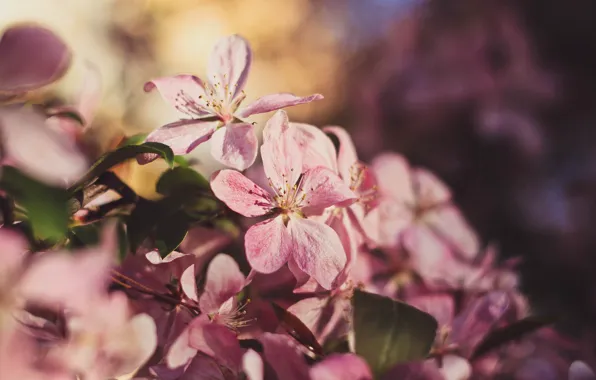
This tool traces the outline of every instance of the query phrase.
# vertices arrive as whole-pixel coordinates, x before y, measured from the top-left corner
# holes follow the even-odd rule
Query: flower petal
[[[306,219],[298,218],[291,218],[288,224],[288,229],[292,239],[293,257],[298,267],[303,271],[316,279],[319,284],[326,289],[332,289],[336,279],[346,264],[347,259],[341,242],[336,232],[330,227],[322,223]]]
[[[347,184],[340,179],[340,177],[327,168],[320,166],[307,170],[304,174],[301,187],[305,194],[305,198],[302,202],[302,210],[307,215],[321,215],[326,208],[334,205],[341,207],[347,206],[354,202],[357,198],[356,194],[351,190]]]
[[[593,371],[588,365],[583,362],[578,360],[573,362],[569,368],[569,373],[568,380],[592,380],[596,379],[596,376]]]
[[[230,124],[225,127],[218,130],[212,135],[211,142],[211,154],[216,160],[228,166],[241,171],[245,170],[253,164],[256,158],[258,150],[258,140],[252,125],[248,124]]]
[[[200,315],[200,316],[192,320],[189,324],[176,339],[170,347],[165,357],[166,364],[170,368],[177,368],[185,365],[197,354],[198,348],[190,345],[190,338],[191,330],[196,329],[202,329],[204,325],[208,324],[209,320],[207,315]]]
[[[264,356],[273,369],[278,379],[291,380],[304,380],[309,379],[309,369],[303,356],[294,342],[287,336],[278,334],[264,333],[259,339],[263,346]]]
[[[261,147],[261,154],[264,170],[267,177],[270,181],[276,192],[281,193],[287,190],[296,183],[302,172],[303,166],[303,152],[296,148],[295,135],[295,129],[290,128],[286,111],[278,111],[268,121],[263,131],[263,143]]]
[[[63,186],[80,178],[88,168],[87,162],[84,156],[72,141],[52,130],[45,124],[45,120],[41,115],[32,112],[13,110],[3,110],[0,114],[0,130],[4,154],[10,163],[26,173],[51,185]]]
[[[17,275],[25,259],[28,248],[28,244],[25,238],[15,231],[3,227],[0,231],[0,277],[1,281],[10,280],[12,277]]]
[[[393,153],[383,153],[376,157],[372,163],[372,169],[376,176],[381,195],[390,197],[413,206],[416,201],[413,190],[412,177],[409,165],[406,159],[401,155]]]
[[[442,294],[437,294],[421,295],[408,299],[408,303],[415,307],[432,315],[437,321],[439,325],[439,328],[445,326],[451,326],[454,317],[455,309],[454,298],[448,294]]]
[[[246,353],[243,356],[243,369],[246,376],[248,380],[264,380],[264,365],[260,355],[252,349],[248,349]]]
[[[189,153],[202,143],[210,139],[217,128],[219,122],[213,121],[187,120],[182,120],[165,125],[154,131],[147,137],[146,142],[158,142],[169,146],[176,155],[181,155]],[[154,160],[159,156],[156,154],[141,154],[137,159],[140,164],[145,164]]]
[[[463,357],[469,356],[477,345],[504,315],[510,308],[511,300],[507,293],[500,291],[493,291],[471,302],[455,319],[453,323],[453,327],[448,339],[450,343],[456,343],[460,346]]]
[[[337,153],[334,145],[331,139],[320,129],[312,125],[300,123],[290,123],[290,126],[296,130],[294,138],[295,138],[299,147],[304,151],[303,166],[306,169],[318,166],[324,166],[330,168],[334,173],[338,173]]]
[[[212,357],[221,364],[235,371],[241,371],[243,351],[236,337],[236,334],[224,326],[214,323],[201,323],[193,326],[190,330],[189,339],[190,346]]]
[[[330,133],[336,136],[339,141],[339,150],[337,159],[339,172],[340,177],[349,184],[352,174],[352,166],[359,163],[355,147],[351,138],[344,128],[332,126],[323,129],[326,133]]]
[[[417,203],[424,205],[439,205],[450,201],[451,197],[451,193],[449,189],[436,175],[425,169],[417,168],[412,171],[412,177],[416,191]]]
[[[183,292],[188,298],[196,302],[199,300],[197,293],[197,286],[195,276],[195,265],[193,264],[184,270],[180,278],[180,285]]]
[[[250,69],[252,57],[250,46],[246,40],[238,35],[232,35],[220,39],[214,47],[211,53],[208,65],[208,79],[221,99],[233,99],[242,92]]]
[[[323,99],[322,94],[315,94],[305,97],[299,97],[290,93],[278,93],[276,94],[270,94],[259,98],[250,104],[235,113],[236,117],[243,119],[255,114],[259,114],[281,109],[286,107],[308,103],[317,100]]]
[[[225,203],[230,209],[248,217],[262,216],[268,213],[272,210],[273,206],[271,197],[269,193],[255,184],[253,182],[237,171],[225,169],[215,172],[211,177],[210,182],[211,188],[216,197]]]
[[[364,359],[354,354],[349,353],[345,354],[333,354],[327,357],[322,361],[311,367],[310,371],[311,379],[314,380],[333,380],[337,379],[348,380],[372,380],[373,378],[371,371]]]
[[[55,81],[65,74],[71,62],[71,53],[63,41],[51,31],[43,27],[28,25],[19,25],[6,30],[0,39],[0,89],[0,94],[4,93],[9,95],[29,91],[43,86]]]
[[[276,217],[256,224],[249,228],[245,236],[245,249],[248,261],[252,268],[261,273],[272,273],[278,270],[289,260],[292,247],[292,240],[280,215]]]
[[[204,291],[199,300],[200,312],[209,314],[217,312],[221,305],[229,299],[241,291],[244,286],[246,281],[244,276],[235,260],[231,256],[224,254],[217,254],[210,263],[207,270]]]
[[[182,118],[190,118],[194,119],[216,115],[215,111],[207,105],[208,94],[206,92],[205,85],[201,79],[193,75],[179,75],[175,76],[158,78],[145,83],[144,88],[145,92],[149,92],[155,89],[157,89],[164,100],[177,110]]]
[[[424,214],[424,220],[436,234],[440,236],[462,259],[473,261],[480,253],[480,243],[476,234],[467,222],[461,212],[454,205],[445,205],[447,206],[438,207]]]

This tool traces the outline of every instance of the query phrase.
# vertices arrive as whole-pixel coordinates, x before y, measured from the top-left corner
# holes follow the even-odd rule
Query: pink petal
[[[453,323],[453,327],[448,341],[460,344],[464,356],[470,355],[474,348],[483,338],[500,320],[509,308],[511,303],[510,298],[505,292],[497,291],[493,291],[484,296],[477,299],[467,306],[462,313],[457,316]]]
[[[347,354],[333,354],[327,357],[322,361],[311,367],[310,371],[311,379],[314,380],[333,380],[337,379],[348,380],[372,380],[373,378],[371,371],[364,359],[354,354],[349,353]]]
[[[352,167],[359,162],[354,144],[349,134],[342,127],[327,127],[323,129],[326,133],[330,133],[336,136],[339,141],[339,147],[338,158],[337,158],[339,173],[343,180],[349,184],[352,174]]]
[[[243,356],[243,366],[244,372],[248,380],[264,380],[264,367],[263,362],[259,354],[250,348]]]
[[[71,54],[68,48],[61,39],[48,29],[42,27],[29,25],[19,25],[7,29],[0,39],[0,89],[0,94],[5,93],[9,95],[36,89],[55,81],[64,75],[71,62]]]
[[[288,336],[269,333],[264,333],[259,339],[263,346],[264,355],[267,362],[273,369],[278,379],[289,380],[305,380],[309,379],[309,369],[299,350],[294,342]]]
[[[480,243],[476,234],[472,228],[467,222],[461,212],[455,206],[447,205],[448,206],[439,207],[424,214],[424,221],[430,225],[434,232],[438,234],[461,258],[471,261],[480,254]]]
[[[13,110],[8,110],[0,112],[0,132],[2,136],[4,154],[14,166],[34,177],[52,185],[63,186],[80,178],[86,171],[88,167],[86,159],[75,144],[64,136],[57,133],[46,126],[44,118],[40,115],[32,112]]]
[[[207,356],[197,355],[191,362],[184,372],[183,376],[173,376],[170,378],[159,377],[160,380],[226,380],[226,377],[222,371],[222,369],[214,359]],[[146,380],[144,379],[137,379],[135,376],[134,380]],[[158,373],[159,376],[162,373]]]
[[[574,361],[569,368],[569,373],[568,380],[592,380],[596,379],[596,376],[593,371],[588,365],[581,361]]]
[[[214,358],[221,364],[235,371],[241,370],[242,364],[242,359],[243,351],[236,337],[235,333],[230,330],[225,326],[213,323],[202,323],[193,326],[190,330],[189,341],[190,346]]]
[[[207,70],[208,74],[208,79],[221,99],[234,99],[243,91],[251,64],[251,50],[247,41],[239,35],[232,35],[220,39],[215,46],[210,56]]]
[[[442,366],[439,370],[444,377],[445,380],[452,380],[469,379],[472,373],[472,368],[469,362],[465,359],[459,356],[453,355],[447,355],[442,358]]]
[[[439,325],[439,328],[445,326],[451,326],[454,317],[455,307],[453,296],[446,294],[430,294],[428,295],[421,295],[408,299],[408,303],[415,307],[432,315],[437,321]]]
[[[89,249],[75,254],[67,253],[45,253],[32,263],[21,279],[20,284],[20,292],[29,300],[51,306],[60,306],[75,310],[87,310],[96,299],[102,297],[106,292],[110,277],[110,270],[114,259],[111,252],[107,252],[100,249]]]
[[[276,191],[280,193],[285,191],[296,183],[302,172],[303,164],[302,165],[303,154],[300,150],[296,149],[295,134],[295,130],[289,127],[288,118],[285,111],[278,111],[268,121],[263,131],[263,139],[264,143],[261,147],[261,154],[264,170],[267,177]]]
[[[334,205],[340,207],[347,206],[354,202],[357,198],[356,194],[337,175],[327,168],[320,166],[305,172],[303,178],[301,187],[306,195],[302,203],[302,210],[307,215],[320,215],[326,208]]]
[[[101,74],[96,66],[90,62],[86,62],[86,73],[76,98],[76,107],[83,118],[86,125],[90,124],[101,101],[102,89],[102,81]]]
[[[124,358],[125,359],[118,367],[118,374],[126,374],[134,372],[147,362],[153,354],[157,346],[156,326],[153,318],[146,314],[136,314],[129,322],[129,327],[133,336],[136,340],[136,349],[131,356]]]
[[[371,167],[378,181],[379,190],[381,194],[410,205],[414,205],[416,200],[414,194],[412,179],[409,165],[406,159],[401,155],[393,153],[383,153],[374,159]]]
[[[241,291],[245,284],[245,278],[238,265],[234,259],[230,256],[225,254],[218,254],[210,263],[207,270],[204,291],[200,298],[199,303],[201,312],[209,314],[217,312],[221,305],[229,299]]]
[[[197,354],[198,348],[194,347],[190,345],[190,338],[191,330],[196,329],[201,329],[210,322],[207,315],[201,315],[193,320],[189,324],[176,339],[169,349],[165,357],[165,360],[169,368],[177,368],[185,365]]]
[[[0,278],[5,279],[9,279],[13,276],[17,276],[18,275],[28,250],[28,244],[25,238],[18,233],[12,230],[3,227],[0,231]]]
[[[295,123],[290,123],[290,126],[296,130],[295,134],[295,138],[299,147],[304,151],[304,156],[303,163],[304,169],[312,168],[318,166],[324,166],[330,168],[334,173],[338,173],[337,153],[332,141],[325,133],[318,128],[309,124]]]
[[[211,188],[216,197],[225,203],[230,209],[248,217],[262,216],[270,212],[273,208],[272,200],[270,194],[255,184],[239,172],[232,170],[220,170],[212,175],[210,181]]]
[[[450,201],[451,197],[451,193],[449,189],[436,175],[425,169],[415,168],[412,173],[413,181],[415,182],[417,190],[417,196],[418,204],[429,205],[439,205]]]
[[[235,113],[236,116],[242,119],[255,114],[259,114],[281,109],[286,107],[308,103],[317,100],[323,99],[322,94],[316,94],[305,97],[299,97],[290,93],[278,93],[264,96],[256,100],[247,106]]]
[[[456,258],[454,258],[450,249],[435,233],[425,226],[414,226],[405,230],[403,234],[403,244],[410,256],[412,266],[420,275],[428,285],[440,285],[452,287],[457,287],[463,283],[464,279],[469,273],[463,270],[464,264],[460,265]]]
[[[282,267],[289,259],[293,247],[292,238],[288,232],[281,216],[280,216],[260,222],[250,227],[245,236],[245,249],[248,261],[252,268],[261,273],[273,273]]]
[[[229,124],[225,127],[221,128],[214,133],[211,138],[211,153],[214,158],[220,162],[228,166],[241,171],[245,170],[253,164],[256,158],[258,150],[258,141],[253,126],[249,124]]]
[[[202,143],[210,139],[217,128],[219,122],[209,121],[187,120],[181,120],[163,126],[153,132],[147,137],[146,142],[158,142],[169,146],[176,155],[181,155],[189,153]],[[145,164],[155,160],[158,156],[155,154],[142,154],[137,159],[140,164]]]
[[[183,292],[188,298],[196,302],[199,300],[197,293],[197,288],[195,276],[195,268],[194,264],[184,270],[180,278],[180,285]]]
[[[346,264],[346,255],[340,240],[338,236],[332,228],[324,224],[311,220],[299,218],[291,218],[288,224],[288,228],[292,239],[293,257],[298,267],[303,271],[316,279],[319,284],[326,289],[332,289],[336,279]]]
[[[157,89],[164,100],[177,110],[181,118],[188,118],[195,119],[215,115],[215,111],[211,107],[207,106],[207,100],[210,98],[206,92],[204,84],[200,78],[192,75],[178,75],[176,76],[158,78],[146,83],[144,87],[145,92],[149,92],[155,89]]]

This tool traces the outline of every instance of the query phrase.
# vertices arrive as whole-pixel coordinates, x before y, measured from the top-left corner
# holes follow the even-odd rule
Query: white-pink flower
[[[147,141],[159,142],[169,145],[176,155],[188,153],[207,140],[211,140],[211,152],[214,158],[226,165],[239,170],[247,169],[256,160],[258,141],[252,124],[242,121],[252,115],[276,110],[290,106],[302,104],[324,98],[319,93],[302,98],[289,93],[280,93],[267,95],[242,108],[238,108],[245,97],[244,88],[251,63],[251,50],[246,40],[239,36],[233,35],[221,39],[214,48],[209,60],[207,71],[207,82],[193,75],[180,75],[155,79],[145,84],[145,92],[157,88],[164,99],[180,113],[182,119],[157,129],[147,137]],[[146,155],[139,162],[146,163],[157,157]]]
[[[322,214],[326,208],[336,205],[348,205],[356,200],[356,195],[334,172],[324,166],[314,167],[303,170],[303,149],[297,149],[295,137],[295,128],[290,127],[285,111],[278,111],[268,122],[264,131],[264,142],[261,148],[264,169],[270,184],[271,192],[263,189],[237,171],[225,170],[214,173],[211,179],[211,186],[215,195],[234,211],[248,217],[271,216],[267,219],[252,226],[247,232],[245,238],[245,248],[248,260],[255,271],[263,273],[273,273],[289,261],[299,269],[315,279],[324,288],[331,289],[337,276],[346,264],[346,254],[337,233],[324,223],[308,218],[309,216]]]

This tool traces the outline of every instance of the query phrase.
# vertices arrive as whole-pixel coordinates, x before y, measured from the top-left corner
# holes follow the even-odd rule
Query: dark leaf
[[[5,166],[0,177],[0,187],[13,197],[17,203],[21,205],[26,211],[28,221],[36,238],[56,242],[67,236],[69,217],[68,206],[68,195],[65,190],[47,185],[32,179],[13,167]]]
[[[164,195],[172,195],[192,193],[194,191],[208,191],[210,188],[209,181],[196,171],[192,169],[183,167],[176,167],[163,173],[156,184],[156,191]]]
[[[177,248],[186,236],[189,228],[189,220],[185,213],[179,212],[168,218],[160,220],[157,225],[154,233],[155,245],[162,257],[166,256]]]
[[[377,376],[381,375],[397,364],[404,362],[425,359],[429,353],[436,336],[437,322],[432,316],[409,305],[386,297],[361,291],[356,289],[352,300],[353,312],[353,328],[356,353],[363,357]]]
[[[173,166],[174,160],[174,155],[172,151],[167,145],[154,142],[149,142],[139,145],[127,145],[105,154],[98,159],[91,167],[81,180],[80,180],[70,188],[71,193],[82,189],[85,185],[93,180],[100,175],[114,166],[130,159],[134,158],[138,155],[148,153],[157,154],[161,157],[171,166]]]
[[[502,345],[521,338],[526,335],[550,324],[554,322],[553,318],[534,316],[530,316],[503,327],[497,328],[488,333],[484,339],[479,344],[471,356],[470,360],[473,360],[482,356],[494,349],[498,348]]]
[[[148,135],[149,134],[143,133],[139,134],[137,134],[127,138],[119,144],[118,148],[126,146],[137,145],[139,145],[143,143]]]
[[[297,341],[318,356],[323,356],[323,349],[309,328],[304,325],[301,320],[291,313],[274,303],[271,303],[274,311],[280,323],[280,326],[291,336]]]

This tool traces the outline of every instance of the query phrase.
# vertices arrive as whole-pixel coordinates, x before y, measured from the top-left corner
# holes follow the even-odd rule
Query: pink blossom
[[[378,218],[378,221],[370,221],[379,225],[378,244],[383,247],[403,247],[409,255],[413,267],[429,285],[457,287],[471,273],[469,263],[476,258],[480,251],[478,238],[459,211],[452,203],[450,190],[441,181],[428,171],[418,168],[411,169],[406,160],[400,155],[388,153],[379,156],[374,160],[372,166],[378,180],[379,198],[380,205],[370,218]]]
[[[1,142],[4,156],[2,164],[14,166],[31,176],[52,185],[64,187],[78,179],[86,172],[88,166],[85,158],[76,145],[65,136],[50,129],[46,124],[43,116],[30,111],[11,109],[0,110],[0,126]]]
[[[243,309],[245,305],[240,306],[238,303],[237,294],[243,289],[246,284],[246,280],[235,260],[228,255],[222,254],[218,254],[210,263],[207,270],[205,285],[204,290],[199,299],[199,305],[201,312],[209,315],[212,321],[222,324],[232,329],[235,329],[244,325],[245,323],[242,319],[245,313]]]
[[[22,24],[8,28],[0,38],[0,101],[42,87],[55,81],[65,74],[71,62],[71,54],[68,48],[61,39],[48,29],[39,26]]]
[[[233,35],[221,39],[214,48],[209,60],[206,82],[195,76],[183,75],[155,79],[145,85],[145,92],[157,88],[164,99],[178,111],[183,119],[164,126],[149,135],[147,141],[160,142],[169,145],[176,154],[184,154],[188,153],[207,140],[212,140],[211,151],[214,158],[226,165],[242,171],[251,166],[257,156],[257,138],[252,124],[242,121],[252,115],[276,110],[290,106],[302,104],[324,98],[319,93],[306,97],[300,97],[287,93],[271,94],[260,98],[243,108],[238,108],[245,97],[244,89],[251,63],[251,50],[247,42],[240,36]],[[145,163],[156,158],[146,155],[140,162]]]
[[[591,368],[582,361],[574,361],[569,368],[569,375],[568,380],[591,380],[596,379],[596,376]]]
[[[214,173],[211,179],[211,187],[216,196],[233,210],[247,217],[270,216],[266,220],[250,227],[245,236],[245,249],[249,263],[257,271],[263,273],[273,273],[289,261],[293,262],[299,269],[315,279],[323,288],[330,289],[346,262],[346,255],[337,233],[323,223],[307,217],[322,214],[326,208],[335,205],[348,205],[356,199],[355,195],[341,179],[329,169],[321,166],[304,170],[302,165],[303,153],[294,146],[294,128],[289,127],[287,117],[284,111],[278,111],[268,122],[264,131],[264,142],[261,148],[261,153],[265,172],[270,182],[271,192],[260,187],[238,172],[230,170],[224,170]]]
[[[240,372],[242,367],[242,358],[244,351],[240,346],[235,334],[225,326],[215,323],[211,323],[207,315],[203,314],[193,320],[171,346],[166,356],[166,362],[168,367],[172,369],[183,367],[185,371],[193,368],[193,362],[200,359],[205,355],[214,360],[221,366],[236,374]]]

